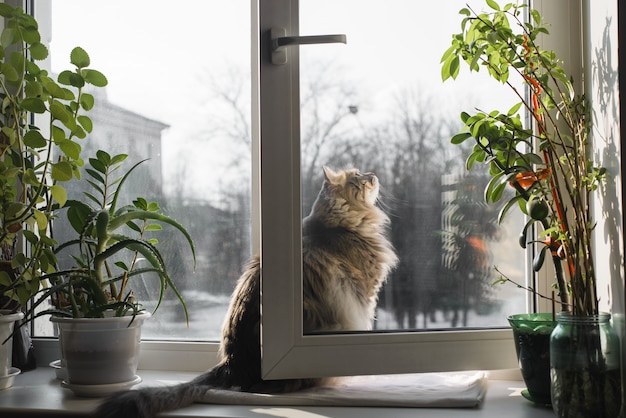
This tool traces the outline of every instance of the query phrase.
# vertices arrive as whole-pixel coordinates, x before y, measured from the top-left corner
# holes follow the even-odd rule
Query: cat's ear
[[[330,184],[335,184],[336,182],[337,174],[333,170],[326,166],[323,166],[324,176],[325,180]]]

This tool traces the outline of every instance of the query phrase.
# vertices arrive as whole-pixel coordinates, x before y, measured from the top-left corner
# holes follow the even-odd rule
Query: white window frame
[[[262,255],[263,277],[262,335],[263,377],[267,379],[340,375],[394,373],[480,369],[507,369],[517,367],[510,329],[498,330],[382,333],[378,332],[344,335],[303,336],[302,329],[301,289],[301,225],[299,115],[297,48],[290,48],[287,53],[290,65],[274,66],[268,63],[268,28],[278,25],[286,28],[289,35],[298,35],[297,0],[251,0],[252,5],[253,129],[253,249]],[[143,341],[140,368],[185,371],[201,371],[214,365],[217,358],[217,343]],[[582,13],[589,13],[591,8],[584,0],[544,0],[533,2],[533,7],[539,8],[547,21],[552,23],[551,47],[559,52],[581,54],[581,45],[571,43],[571,34],[578,34]],[[35,339],[39,362],[43,364],[58,358],[58,345],[54,339]]]
[[[302,326],[301,194],[300,189],[299,88],[298,47],[287,49],[287,65],[273,65],[270,61],[268,34],[272,28],[285,28],[288,36],[299,36],[298,0],[260,0],[259,20],[260,46],[260,147],[262,156],[272,156],[261,160],[262,318],[262,377],[269,379],[365,374],[398,373],[435,371],[514,368],[517,364],[510,329],[500,329],[473,331],[403,332],[393,333],[370,332],[357,334],[303,335]]]
[[[298,48],[288,49],[288,63],[277,68],[269,62],[268,32],[272,27],[287,28],[287,35],[298,36],[298,0],[260,0],[259,27],[256,31],[261,34],[260,57],[261,111],[275,117],[267,122],[261,117],[261,155],[278,157],[261,162],[262,261],[263,265],[262,302],[262,375],[266,379],[343,375],[514,368],[517,364],[510,330],[494,330],[380,333],[374,332],[351,334],[305,336],[302,330],[302,302],[301,217],[298,76]],[[578,81],[583,79],[578,63],[589,69],[592,56],[583,57],[581,29],[588,30],[590,14],[591,9],[586,2],[565,0],[533,1],[532,6],[540,10],[545,20],[551,23],[550,48],[570,63],[570,72]],[[540,282],[545,284],[544,292],[549,293],[549,273],[544,272]],[[548,312],[547,302],[541,301],[540,310]],[[266,91],[271,93],[269,101],[264,99]],[[599,286],[605,285],[601,278]]]

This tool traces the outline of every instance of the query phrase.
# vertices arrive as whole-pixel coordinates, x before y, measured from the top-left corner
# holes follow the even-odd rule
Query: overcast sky
[[[188,0],[181,2],[154,0],[52,0],[52,65],[54,72],[66,68],[69,52],[76,45],[82,46],[90,53],[93,67],[105,73],[109,80],[108,95],[112,102],[171,126],[164,134],[164,170],[170,170],[174,167],[168,160],[174,159],[182,148],[189,157],[204,158],[203,170],[208,166],[218,169],[225,158],[197,143],[198,132],[212,117],[204,103],[211,94],[203,86],[210,77],[219,80],[222,75],[234,69],[245,75],[249,71],[250,31],[249,1],[245,0]],[[347,45],[320,45],[303,47],[302,58],[333,63],[337,77],[359,86],[359,96],[371,114],[360,114],[363,120],[373,120],[386,112],[393,96],[404,90],[417,89],[432,100],[431,111],[457,115],[460,110],[478,106],[490,111],[498,105],[492,102],[501,99],[503,88],[497,94],[485,92],[486,86],[500,87],[472,74],[469,82],[441,82],[439,59],[449,45],[451,35],[460,29],[458,10],[465,6],[466,0],[448,0],[441,2],[410,0],[301,0],[301,35],[344,33],[348,39]],[[483,0],[471,2],[482,8]]]

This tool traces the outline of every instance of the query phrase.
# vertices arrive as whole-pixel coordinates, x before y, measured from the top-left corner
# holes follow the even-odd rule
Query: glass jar
[[[550,337],[551,395],[553,408],[558,417],[579,418],[613,418],[619,415],[621,404],[620,346],[618,335],[610,324],[610,314],[606,313],[586,316],[577,316],[570,313],[558,313],[557,318],[557,325]]]

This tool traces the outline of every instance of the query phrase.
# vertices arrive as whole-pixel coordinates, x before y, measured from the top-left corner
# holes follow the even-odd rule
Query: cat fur
[[[397,261],[392,245],[385,236],[389,218],[377,205],[379,190],[378,178],[372,173],[362,173],[354,169],[335,172],[325,167],[323,184],[310,213],[303,221],[303,324],[305,333],[371,329],[380,288]],[[181,408],[204,399],[208,389],[219,388],[262,393],[283,393],[311,387],[323,383],[325,379],[298,379],[265,381],[261,378],[260,323],[260,261],[256,256],[246,267],[235,288],[223,328],[220,351],[221,361],[213,368],[189,382],[167,387],[150,387],[120,392],[107,399],[98,407],[93,416],[99,418],[152,418],[159,412]]]

